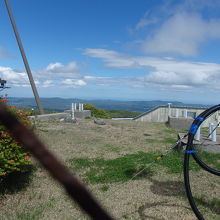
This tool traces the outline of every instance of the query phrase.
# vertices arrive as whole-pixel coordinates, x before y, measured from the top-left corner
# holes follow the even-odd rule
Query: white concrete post
[[[76,119],[75,118],[74,111],[74,105],[75,107],[74,103],[72,103],[71,114],[72,120]]]
[[[212,133],[211,137],[213,142],[216,142],[216,131],[214,123],[212,123],[211,129],[212,131]],[[215,129],[215,130],[214,131],[214,129]]]
[[[171,104],[173,103],[168,103],[168,116],[171,116]]]
[[[81,111],[81,103],[79,103],[79,111]]]
[[[77,103],[74,103],[74,110],[77,110]]]
[[[82,102],[81,108],[83,112],[84,110],[84,104]]]
[[[188,113],[187,109],[184,109],[184,118],[187,118],[187,111]]]
[[[176,108],[175,113],[175,117],[179,117],[179,109]]]
[[[197,131],[194,137],[195,140],[200,141],[200,126],[199,126]]]
[[[212,127],[213,123],[209,123],[208,134],[209,139],[212,139],[212,134],[211,136],[212,131]]]

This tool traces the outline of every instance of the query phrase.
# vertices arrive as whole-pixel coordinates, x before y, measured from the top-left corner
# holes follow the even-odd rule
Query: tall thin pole
[[[26,70],[26,71],[28,75],[29,80],[34,94],[36,103],[40,112],[40,114],[43,114],[43,107],[40,101],[40,100],[37,89],[34,82],[30,67],[27,59],[25,53],[17,28],[15,22],[10,5],[8,0],[5,0],[6,7],[9,15],[10,19],[14,32],[19,48],[21,53],[22,57]]]

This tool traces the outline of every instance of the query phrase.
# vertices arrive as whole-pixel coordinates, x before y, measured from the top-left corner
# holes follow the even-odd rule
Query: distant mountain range
[[[78,99],[50,98],[41,98],[42,106],[43,104],[44,109],[49,110],[60,111],[60,112],[71,108],[71,103],[90,103],[94,105],[99,108],[101,108],[107,110],[124,110],[129,111],[144,112],[149,110],[157,106],[162,105],[167,105],[168,103],[172,103],[172,105],[179,106],[185,106],[204,107],[208,107],[208,105],[192,104],[186,104],[181,102],[171,101],[162,101],[158,100],[148,101],[128,101],[106,100],[90,100]],[[36,108],[36,104],[34,98],[25,98],[9,97],[9,103],[18,107],[23,107]]]

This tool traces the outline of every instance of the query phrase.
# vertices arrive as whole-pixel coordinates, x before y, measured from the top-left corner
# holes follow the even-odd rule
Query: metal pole
[[[16,26],[15,22],[10,5],[8,0],[5,0],[6,7],[8,12],[9,16],[14,32],[19,48],[21,53],[24,64],[26,69],[31,86],[34,94],[36,103],[40,112],[40,114],[43,114],[43,107],[40,101],[39,95],[38,94],[37,89],[34,82],[30,67],[29,66],[28,61],[25,54],[24,48],[23,48],[21,40]]]
[[[215,123],[212,123],[211,128],[212,133],[211,138],[213,142],[216,142],[216,128],[215,130],[216,125],[213,124]]]

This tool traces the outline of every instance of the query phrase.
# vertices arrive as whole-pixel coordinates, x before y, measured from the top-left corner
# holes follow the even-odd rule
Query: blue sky
[[[11,5],[16,22],[39,93],[41,97],[85,98],[94,99],[139,100],[173,100],[191,103],[214,104],[219,103],[220,79],[220,2],[216,0],[188,0],[182,1],[160,0],[46,0],[10,0]],[[24,97],[34,97],[32,92],[5,7],[4,1],[0,1],[0,77],[7,80],[8,84],[11,88],[6,91],[9,96]]]

